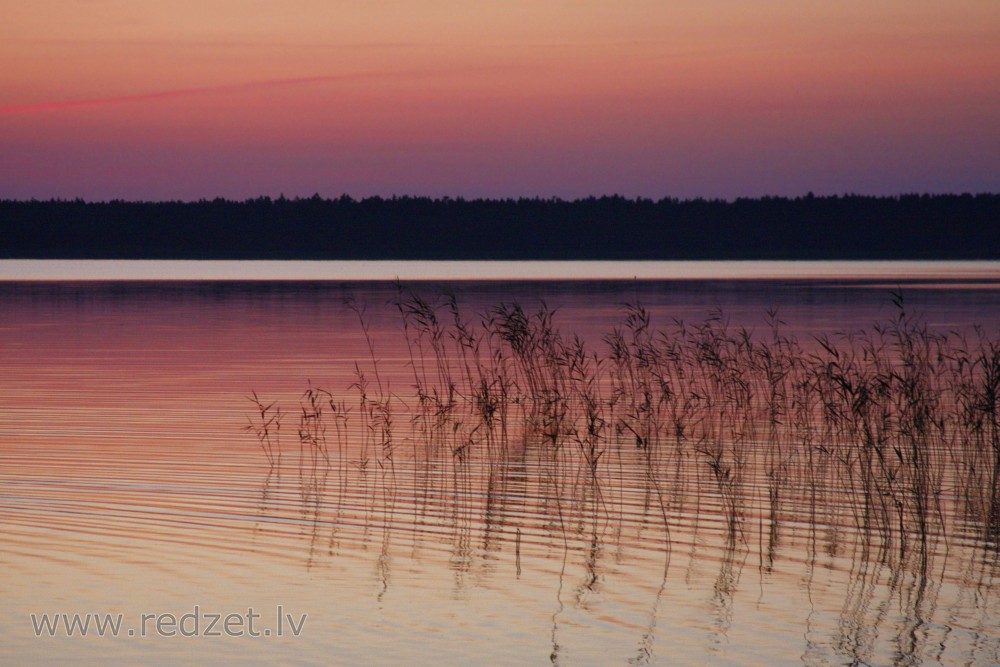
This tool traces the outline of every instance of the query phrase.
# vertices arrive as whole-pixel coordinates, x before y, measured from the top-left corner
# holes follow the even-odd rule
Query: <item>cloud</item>
[[[409,75],[404,73],[361,73],[357,74],[330,75],[264,80],[232,84],[179,89],[110,97],[56,101],[0,106],[0,116],[56,111],[79,108],[128,104],[191,97],[256,91],[287,87],[362,79]]]

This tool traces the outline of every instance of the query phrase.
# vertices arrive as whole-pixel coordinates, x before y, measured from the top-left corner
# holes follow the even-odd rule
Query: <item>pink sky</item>
[[[5,8],[0,30],[0,198],[65,197],[142,199],[320,195],[579,196],[610,193],[656,197],[729,197],[771,194],[1000,191],[1000,3],[977,0],[937,1],[663,0],[376,0],[365,2],[330,0],[31,0]]]

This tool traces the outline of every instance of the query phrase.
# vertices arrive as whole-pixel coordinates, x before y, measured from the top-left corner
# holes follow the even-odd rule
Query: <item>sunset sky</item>
[[[193,199],[206,197],[386,195],[573,197],[617,193],[629,196],[722,197],[805,194],[1000,191],[1000,2],[989,0],[757,0],[351,0],[35,0],[5,3],[0,30],[0,198]]]

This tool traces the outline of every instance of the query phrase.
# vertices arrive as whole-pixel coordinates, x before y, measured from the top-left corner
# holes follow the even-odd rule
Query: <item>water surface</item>
[[[686,261],[396,261],[392,260],[318,261],[126,260],[0,260],[0,280],[335,280],[339,281],[382,280],[561,280],[639,279],[658,280],[808,279],[973,280],[977,278],[995,281],[1000,270],[1000,261]]]
[[[702,457],[661,457],[652,465],[631,434],[606,430],[596,473],[570,438],[555,448],[542,437],[521,437],[514,418],[506,449],[474,432],[471,416],[449,422],[450,436],[425,419],[415,391],[413,337],[393,304],[399,288],[365,273],[348,282],[276,279],[253,268],[239,281],[230,281],[108,280],[111,274],[26,273],[0,284],[0,561],[3,565],[0,663],[211,662],[246,664],[752,664],[992,664],[1000,661],[997,545],[984,540],[982,528],[951,507],[923,551],[910,547],[904,557],[878,555],[877,538],[857,530],[855,498],[827,490],[820,512],[804,487],[789,483],[776,530],[772,532],[767,478],[746,477],[738,533],[727,522],[728,503]],[[625,321],[624,303],[642,303],[663,331],[716,319],[760,337],[770,335],[768,308],[805,347],[824,333],[866,331],[896,314],[889,291],[902,285],[906,308],[935,330],[1000,333],[1000,272],[992,265],[872,267],[853,273],[816,266],[789,277],[786,267],[715,267],[714,279],[695,278],[683,267],[668,280],[592,279],[529,281],[434,279],[404,283],[448,314],[443,295],[451,293],[470,326],[495,305],[516,300],[530,313],[549,307],[562,334],[579,334],[587,349],[607,358],[606,335]],[[260,613],[271,637],[34,636],[32,613],[122,613],[124,630],[139,628],[142,614],[191,614],[196,606],[203,614]],[[326,410],[324,459],[303,443],[302,393],[320,387],[348,411],[342,421]],[[283,408],[280,461],[269,462],[253,431],[252,393]],[[275,636],[277,607],[296,618],[308,614],[299,636]],[[380,393],[391,406],[391,451],[381,434],[376,402]]]

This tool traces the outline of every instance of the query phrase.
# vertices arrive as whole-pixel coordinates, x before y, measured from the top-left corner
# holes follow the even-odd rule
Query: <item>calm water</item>
[[[0,302],[0,664],[480,664],[1000,664],[1000,557],[981,526],[958,510],[950,464],[944,468],[940,517],[924,547],[886,555],[859,526],[849,482],[824,483],[818,504],[793,473],[784,479],[779,513],[773,513],[767,478],[748,473],[739,483],[739,526],[729,524],[730,498],[701,455],[660,453],[655,460],[606,412],[596,465],[588,465],[582,444],[569,437],[547,440],[545,423],[531,436],[525,403],[510,403],[509,432],[488,431],[468,414],[440,416],[420,401],[413,386],[428,372],[423,389],[439,389],[432,340],[402,326],[394,283],[371,280],[299,281],[253,271],[242,281],[108,281],[133,269],[65,275],[62,268],[5,263]],[[488,308],[516,300],[530,313],[547,305],[562,336],[579,335],[587,349],[607,359],[606,334],[625,323],[624,302],[641,302],[664,332],[714,318],[766,338],[771,308],[805,349],[815,349],[813,336],[870,329],[896,314],[889,291],[901,286],[907,309],[936,331],[1000,336],[1000,268],[992,264],[808,266],[734,266],[714,265],[698,280],[674,266],[663,280],[627,280],[631,267],[595,280],[422,280],[403,284],[437,305],[442,322],[451,317],[442,295],[451,293],[470,328]],[[122,614],[120,636],[66,636],[65,626],[36,638],[31,614]],[[272,462],[258,444],[251,392],[284,412]],[[303,393],[309,386],[330,392],[322,420],[303,419]],[[213,614],[241,614],[230,622],[231,637],[206,633]],[[457,348],[446,333],[449,369],[461,377]],[[788,443],[794,453],[824,444]]]

